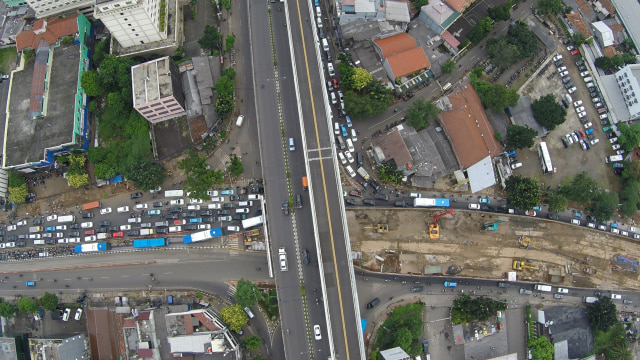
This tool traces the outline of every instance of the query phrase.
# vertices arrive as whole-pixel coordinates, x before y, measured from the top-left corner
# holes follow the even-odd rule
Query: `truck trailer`
[[[552,290],[552,286],[548,285],[540,284],[536,284],[535,286],[535,290],[543,292],[551,292]]]
[[[363,177],[364,181],[369,181],[370,177],[368,173],[363,167],[359,167],[357,170],[357,173],[361,176]]]
[[[597,299],[599,298],[594,297],[585,296],[583,299],[584,302],[587,303],[594,303],[599,300]]]
[[[414,207],[449,207],[450,203],[449,199],[429,198],[414,198]]]

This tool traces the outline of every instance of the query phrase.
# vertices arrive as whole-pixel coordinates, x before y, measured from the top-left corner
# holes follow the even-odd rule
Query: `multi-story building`
[[[95,2],[95,0],[26,0],[26,3],[35,11],[37,19],[47,18],[52,16],[69,12],[75,10],[85,15],[91,16]]]
[[[97,0],[94,12],[94,17],[103,23],[117,42],[124,48],[132,47],[144,44],[165,40],[167,37],[167,27],[160,15],[161,15],[160,6],[165,5],[165,1],[157,0]]]
[[[132,79],[132,84],[133,106],[141,115],[151,123],[155,123],[174,118],[186,114],[185,107],[185,99],[182,84],[178,70],[169,57],[164,57],[131,67]]]

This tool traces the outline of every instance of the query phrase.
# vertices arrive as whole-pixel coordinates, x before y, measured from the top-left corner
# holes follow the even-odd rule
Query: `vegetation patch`
[[[421,303],[415,303],[399,307],[394,309],[389,317],[380,327],[378,331],[374,348],[379,349],[387,349],[395,347],[400,347],[408,354],[412,356],[419,355],[422,351],[422,345],[419,341],[422,335],[423,321],[422,313],[425,305]],[[372,353],[372,360],[381,359],[379,353],[376,352]]]
[[[503,311],[507,309],[507,304],[503,301],[497,301],[484,296],[472,297],[466,294],[462,294],[457,298],[455,299],[451,311],[451,320],[453,324],[460,324],[478,321],[485,321],[495,314],[496,311]]]

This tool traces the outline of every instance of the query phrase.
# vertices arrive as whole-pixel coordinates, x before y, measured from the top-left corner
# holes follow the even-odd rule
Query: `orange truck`
[[[302,177],[302,179],[303,189],[306,190],[308,189],[308,180],[306,176]]]
[[[82,206],[83,210],[83,211],[100,208],[101,204],[100,201],[96,201],[88,203],[87,203]]]

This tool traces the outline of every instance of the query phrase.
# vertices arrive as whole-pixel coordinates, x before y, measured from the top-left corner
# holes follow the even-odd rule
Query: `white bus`
[[[183,190],[168,190],[166,191],[165,192],[165,197],[183,197],[184,195],[184,194]]]
[[[68,215],[64,216],[59,216],[57,219],[59,223],[66,223],[75,222],[75,216],[73,215]]]
[[[542,142],[538,145],[538,149],[539,157],[543,173],[545,174],[549,174],[554,172],[554,170],[549,153],[546,142]]]

